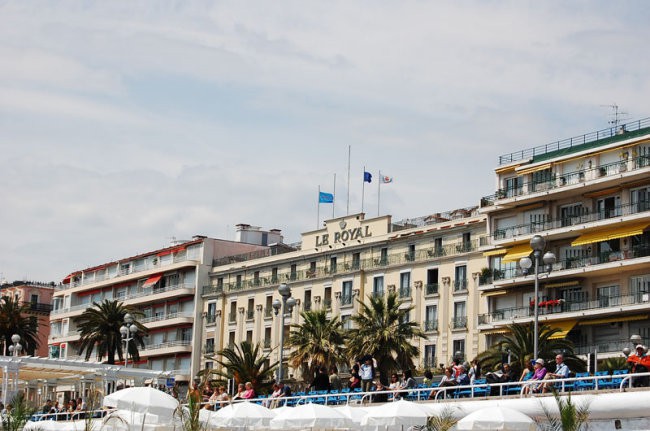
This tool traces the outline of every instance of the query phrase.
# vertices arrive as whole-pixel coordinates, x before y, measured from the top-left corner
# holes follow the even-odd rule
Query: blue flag
[[[364,182],[372,183],[372,174],[366,171],[364,171]]]
[[[334,197],[334,195],[330,193],[323,192],[319,192],[319,203],[333,203]]]

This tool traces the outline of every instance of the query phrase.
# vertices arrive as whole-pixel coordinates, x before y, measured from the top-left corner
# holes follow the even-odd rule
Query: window
[[[504,179],[505,187],[505,191],[506,197],[513,197],[519,195],[521,192],[522,186],[522,182],[523,184],[522,178],[518,177],[512,177]]]
[[[254,307],[255,309],[254,302],[254,298],[249,298],[248,301],[246,313],[246,316],[247,320],[251,320],[254,319]]]
[[[351,316],[349,315],[343,315],[345,316],[341,316],[342,326],[343,329],[346,330],[352,329],[352,323]]]
[[[634,296],[636,302],[646,302],[650,301],[650,275],[644,275],[642,276],[638,276],[630,277],[630,294]]]
[[[50,345],[49,348],[49,354],[48,354],[50,359],[56,359],[60,358],[60,346],[56,345]]]
[[[316,269],[317,265],[316,261],[311,261],[310,264],[309,270],[307,276],[311,278],[315,276],[316,274]]]
[[[455,267],[455,272],[454,289],[455,291],[466,290],[467,288],[467,269],[465,265],[460,265]]]
[[[253,332],[252,330],[248,330],[246,334],[246,341],[250,344],[252,344],[253,336]]]
[[[235,343],[235,332],[230,330],[228,340],[228,345],[230,348],[234,347]]]
[[[337,271],[337,258],[336,256],[332,256],[331,258],[330,256],[330,267],[329,269],[330,273],[336,273]]]
[[[304,298],[303,307],[304,311],[309,311],[311,310],[312,302],[312,294],[311,290],[306,290],[304,293]]]
[[[271,271],[271,279],[272,283],[277,283],[278,281],[278,269],[277,267],[273,267]]]
[[[352,293],[353,281],[349,280],[350,281],[343,281],[342,285],[341,302],[342,305],[348,305],[352,304]]]
[[[650,187],[645,187],[637,189],[631,190],[630,194],[631,212],[640,212],[650,210]]]
[[[239,273],[236,277],[236,283],[235,287],[238,289],[242,288],[242,275],[240,274]]]
[[[409,323],[410,321],[410,310],[406,309],[403,309],[403,314],[401,314],[400,319],[399,318],[401,324]]]
[[[216,302],[210,302],[209,304],[208,302],[207,313],[207,323],[215,323],[216,319]]]
[[[464,339],[460,339],[458,340],[454,340],[453,343],[453,351],[454,357],[459,359],[462,360],[465,358],[465,341]]]
[[[388,249],[385,247],[380,249],[380,264],[382,265],[386,265],[388,262]]]
[[[553,175],[552,171],[549,167],[548,169],[540,170],[532,173],[532,191],[546,190],[550,184],[553,180]]]
[[[436,345],[434,344],[428,344],[430,345],[425,345],[424,356],[424,368],[433,368],[437,367],[436,352]]]
[[[331,309],[331,290],[332,290],[331,286],[326,286],[324,290],[323,307],[327,310]]]
[[[272,332],[271,327],[266,327],[265,329],[265,333],[263,343],[264,348],[268,349],[271,348],[271,336]]]
[[[425,331],[434,331],[438,329],[437,320],[437,305],[428,305],[425,310]]]
[[[409,244],[406,256],[405,256],[407,261],[411,261],[415,260],[416,252],[415,244]]]
[[[205,352],[207,354],[214,353],[215,338],[208,338],[206,339]]]
[[[443,250],[443,243],[442,238],[435,238],[434,241],[434,252],[436,256],[440,256],[443,255],[444,251]]]
[[[353,270],[357,270],[360,269],[360,253],[357,252],[352,255],[352,268]]]
[[[427,270],[427,281],[425,293],[427,295],[437,294],[439,286],[439,278],[438,280],[439,275],[438,268],[432,268]]]
[[[620,197],[616,196],[606,198],[597,200],[597,208],[599,219],[612,218],[612,217],[621,216],[621,212]]]
[[[620,305],[620,289],[618,285],[612,285],[614,286],[609,286],[597,288],[597,297],[598,303],[600,307],[608,307],[613,306]]]
[[[218,290],[222,290],[223,288],[223,284],[224,282],[223,277],[219,277],[218,279],[217,277],[217,286]]]
[[[410,297],[411,295],[410,277],[411,273],[409,272],[404,272],[400,273],[400,292],[399,290],[400,297]]]
[[[458,329],[467,327],[466,304],[464,301],[454,302],[454,316],[452,324],[452,329]]]
[[[382,276],[377,276],[373,278],[373,296],[383,296],[384,294],[384,277]]]
[[[560,208],[560,217],[562,226],[570,226],[582,222],[582,218],[587,215],[588,211],[586,207],[583,207],[582,203],[577,203],[575,204],[568,205]]]
[[[233,301],[230,305],[230,312],[228,318],[229,318],[229,322],[233,323],[236,322],[236,316],[237,306],[237,302]]]
[[[259,286],[260,284],[260,271],[255,271],[254,274],[253,278],[253,282],[254,286]]]
[[[291,264],[290,267],[290,274],[289,276],[290,280],[296,280],[297,276],[297,264]]]

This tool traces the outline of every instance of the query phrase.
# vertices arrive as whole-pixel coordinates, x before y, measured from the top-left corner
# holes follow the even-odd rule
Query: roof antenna
[[[627,119],[625,116],[629,114],[626,112],[619,111],[619,107],[616,103],[609,105],[601,105],[601,107],[606,107],[612,109],[611,118],[608,122],[608,124],[612,125],[614,129],[618,129],[621,122]],[[620,129],[624,131],[624,125],[622,125]]]

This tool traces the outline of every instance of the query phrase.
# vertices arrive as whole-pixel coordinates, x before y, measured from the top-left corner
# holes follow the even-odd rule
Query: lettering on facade
[[[342,230],[333,234],[332,243],[335,244],[344,242],[373,236],[369,229],[369,225],[364,227],[360,227]],[[330,234],[324,234],[316,237],[316,246],[324,246],[330,244]]]

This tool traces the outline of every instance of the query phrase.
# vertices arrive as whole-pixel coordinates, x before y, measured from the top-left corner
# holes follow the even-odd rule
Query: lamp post
[[[275,299],[272,304],[276,317],[281,312],[281,325],[280,334],[279,357],[279,365],[277,377],[278,382],[283,380],[283,361],[284,339],[285,315],[291,314],[296,303],[295,299],[291,297],[291,289],[285,284],[281,284],[278,288],[278,292],[283,300]]]
[[[11,356],[19,356],[21,351],[23,347],[20,343],[21,339],[20,335],[16,334],[12,334],[11,340],[13,344],[8,347],[8,350]]]
[[[125,343],[125,368],[128,367],[129,348],[129,344],[131,340],[133,340],[138,331],[138,329],[134,322],[133,316],[127,312],[124,316],[124,323],[120,328],[120,332]]]
[[[525,257],[520,259],[519,263],[526,276],[529,269],[534,265],[534,354],[534,359],[538,359],[539,318],[539,309],[538,305],[539,299],[539,267],[544,263],[547,274],[552,271],[552,266],[556,260],[556,256],[550,252],[543,253],[546,243],[543,237],[536,235],[530,239],[530,245],[533,250],[532,256],[534,261],[529,257]]]

